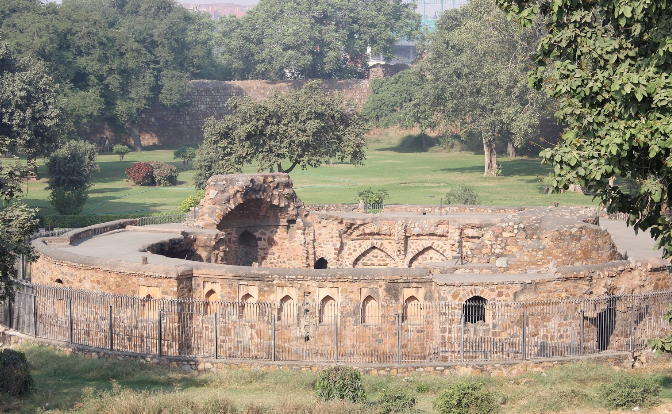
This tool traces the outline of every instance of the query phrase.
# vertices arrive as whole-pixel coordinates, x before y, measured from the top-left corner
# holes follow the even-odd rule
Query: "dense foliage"
[[[9,51],[6,44],[0,39],[0,154],[6,154],[11,151],[22,151],[32,157],[57,145],[58,132],[61,128],[60,114],[56,106],[55,85],[42,66],[34,62],[17,60]],[[13,280],[17,275],[15,263],[20,254],[30,261],[34,256],[34,252],[26,238],[37,229],[37,222],[34,218],[35,210],[30,209],[18,200],[22,193],[22,178],[28,175],[29,169],[16,162],[1,162],[0,167],[0,197],[8,205],[0,210],[0,289],[0,300],[13,295]]]
[[[220,59],[228,77],[236,79],[303,79],[354,78],[363,77],[368,67],[367,47],[375,55],[381,54],[388,60],[394,56],[394,42],[400,38],[419,39],[421,16],[413,11],[414,3],[404,3],[400,0],[325,0],[320,2],[301,0],[262,0],[242,18],[231,17],[219,20],[219,32]]]
[[[600,397],[605,407],[612,409],[632,409],[636,407],[644,407],[656,405],[660,402],[659,394],[662,386],[653,378],[649,377],[620,374],[612,384],[603,385],[600,389]]]
[[[132,151],[131,150],[128,146],[121,144],[116,144],[113,148],[112,152],[120,157],[120,161],[123,161],[124,156],[128,153]]]
[[[88,190],[92,184],[93,174],[100,169],[96,163],[97,152],[94,145],[84,141],[69,141],[47,158],[46,165],[50,175],[49,184],[50,193],[49,201],[60,214],[68,215],[81,213],[88,196]]]
[[[485,389],[482,383],[469,380],[453,384],[439,394],[433,402],[433,408],[441,414],[490,414],[500,412],[500,407],[496,397],[493,393]]]
[[[234,112],[220,121],[209,119],[204,126],[204,141],[197,152],[198,156],[194,166],[197,171],[194,177],[196,188],[204,188],[208,178],[214,174],[240,172],[242,167],[256,160],[259,171],[291,172],[295,167],[316,167],[333,158],[347,160],[353,164],[361,164],[365,157],[364,153],[366,125],[353,104],[338,93],[325,93],[317,80],[305,84],[301,89],[284,92],[274,92],[265,100],[254,100],[250,97],[232,98],[227,105]]]
[[[28,393],[33,385],[33,380],[30,374],[30,366],[25,356],[22,352],[7,348],[0,351],[0,393],[4,393],[14,397]]]
[[[183,170],[189,170],[189,163],[196,158],[196,149],[188,146],[182,146],[174,151],[174,158],[183,160]]]
[[[571,184],[578,184],[601,200],[610,212],[623,212],[629,214],[628,223],[638,230],[650,230],[667,257],[672,256],[672,221],[661,213],[668,207],[672,180],[672,104],[672,79],[671,38],[672,2],[601,0],[587,2],[568,0],[554,0],[542,2],[527,0],[497,0],[500,5],[524,26],[530,26],[537,13],[544,17],[548,34],[543,38],[534,58],[535,68],[530,75],[530,82],[558,100],[560,108],[556,115],[568,126],[559,145],[542,152],[543,161],[554,164],[555,171],[549,182],[556,188],[566,188]],[[627,178],[638,183],[637,190],[630,192],[609,182],[613,176]]]
[[[460,184],[458,188],[452,189],[446,194],[445,199],[446,204],[473,205],[477,205],[481,203],[480,199],[474,187],[466,184]]]
[[[409,392],[400,388],[394,389],[383,389],[378,400],[379,413],[383,414],[409,412],[416,404],[416,398]]]
[[[143,186],[151,186],[155,184],[154,179],[153,170],[154,170],[151,164],[147,162],[141,162],[133,164],[130,168],[129,166],[125,171],[129,181],[133,182],[133,184]]]
[[[362,402],[366,400],[366,394],[363,387],[361,374],[357,369],[342,365],[338,365],[326,369],[320,372],[315,387],[315,391],[318,398],[322,401],[328,401],[336,399],[345,400],[352,402]]]
[[[199,190],[196,195],[191,195],[187,197],[182,201],[178,207],[178,211],[186,213],[188,212],[193,208],[198,206],[200,202],[205,196],[205,190]]]
[[[212,36],[214,24],[207,14],[193,13],[170,0],[65,0],[60,4],[51,3],[44,5],[38,0],[13,0],[0,2],[0,27],[12,50],[19,54],[44,61],[49,71],[59,84],[59,97],[69,121],[77,128],[106,124],[117,130],[130,130],[139,145],[136,123],[140,113],[159,103],[167,107],[175,107],[185,104],[190,79],[206,75],[206,68],[212,67]]]
[[[174,166],[163,162],[153,161],[149,162],[153,169],[153,176],[154,184],[158,186],[172,186],[177,185],[177,180],[179,173],[178,169]]]

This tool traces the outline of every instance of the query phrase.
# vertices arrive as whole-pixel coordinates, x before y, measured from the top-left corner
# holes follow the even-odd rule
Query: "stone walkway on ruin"
[[[160,241],[179,236],[182,231],[197,232],[212,232],[217,230],[186,228],[179,224],[164,224],[119,231],[115,231],[80,241],[71,246],[52,246],[78,255],[118,260],[133,263],[141,263],[143,255],[147,257],[150,264],[173,266],[189,266],[190,261],[172,258],[141,251],[143,247]],[[626,226],[625,222],[601,218],[600,225],[610,233],[621,254],[625,254],[633,262],[650,261],[662,263],[662,249],[655,249],[655,241],[645,231],[635,235],[634,230]],[[471,273],[460,273],[459,268],[455,274],[434,274],[435,280],[440,283],[454,284],[480,282],[486,283],[497,282],[528,282],[533,280],[550,279],[555,275],[538,273],[528,274],[498,273],[485,274]],[[419,217],[418,213],[390,213],[377,216],[383,218]],[[508,215],[506,214],[477,214],[480,219],[498,220]],[[454,219],[460,219],[460,214],[443,215],[427,214],[427,218],[435,219],[440,217]],[[372,216],[359,213],[338,213],[351,218],[371,218]],[[474,265],[483,267],[488,265]]]

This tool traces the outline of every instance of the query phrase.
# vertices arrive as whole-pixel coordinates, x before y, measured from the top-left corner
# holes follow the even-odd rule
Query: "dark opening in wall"
[[[328,268],[328,264],[327,260],[322,257],[315,261],[314,265],[314,269],[326,269]]]
[[[485,322],[485,305],[487,304],[487,300],[485,298],[478,296],[473,296],[465,301],[463,308],[463,315],[466,323]]]

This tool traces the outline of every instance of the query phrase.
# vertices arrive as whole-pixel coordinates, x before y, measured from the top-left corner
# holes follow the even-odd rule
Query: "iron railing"
[[[436,362],[529,360],[552,357],[567,357],[595,354],[605,351],[632,351],[644,349],[647,339],[666,335],[671,329],[664,317],[672,302],[672,292],[525,302],[507,302],[481,301],[426,303],[378,303],[371,297],[360,304],[330,301],[322,303],[295,303],[291,300],[283,300],[282,304],[158,299],[111,295],[87,291],[20,283],[14,299],[0,304],[0,323],[28,335],[99,348],[142,354],[256,360],[398,364],[403,363]]]

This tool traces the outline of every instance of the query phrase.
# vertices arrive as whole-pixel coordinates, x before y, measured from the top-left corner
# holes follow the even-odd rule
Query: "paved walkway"
[[[620,253],[624,255],[627,253],[627,257],[632,259],[639,260],[650,258],[662,258],[662,249],[655,249],[655,241],[650,235],[649,231],[635,233],[633,227],[627,227],[625,221],[615,220],[609,220],[603,217],[600,220],[600,225],[609,232]]]

